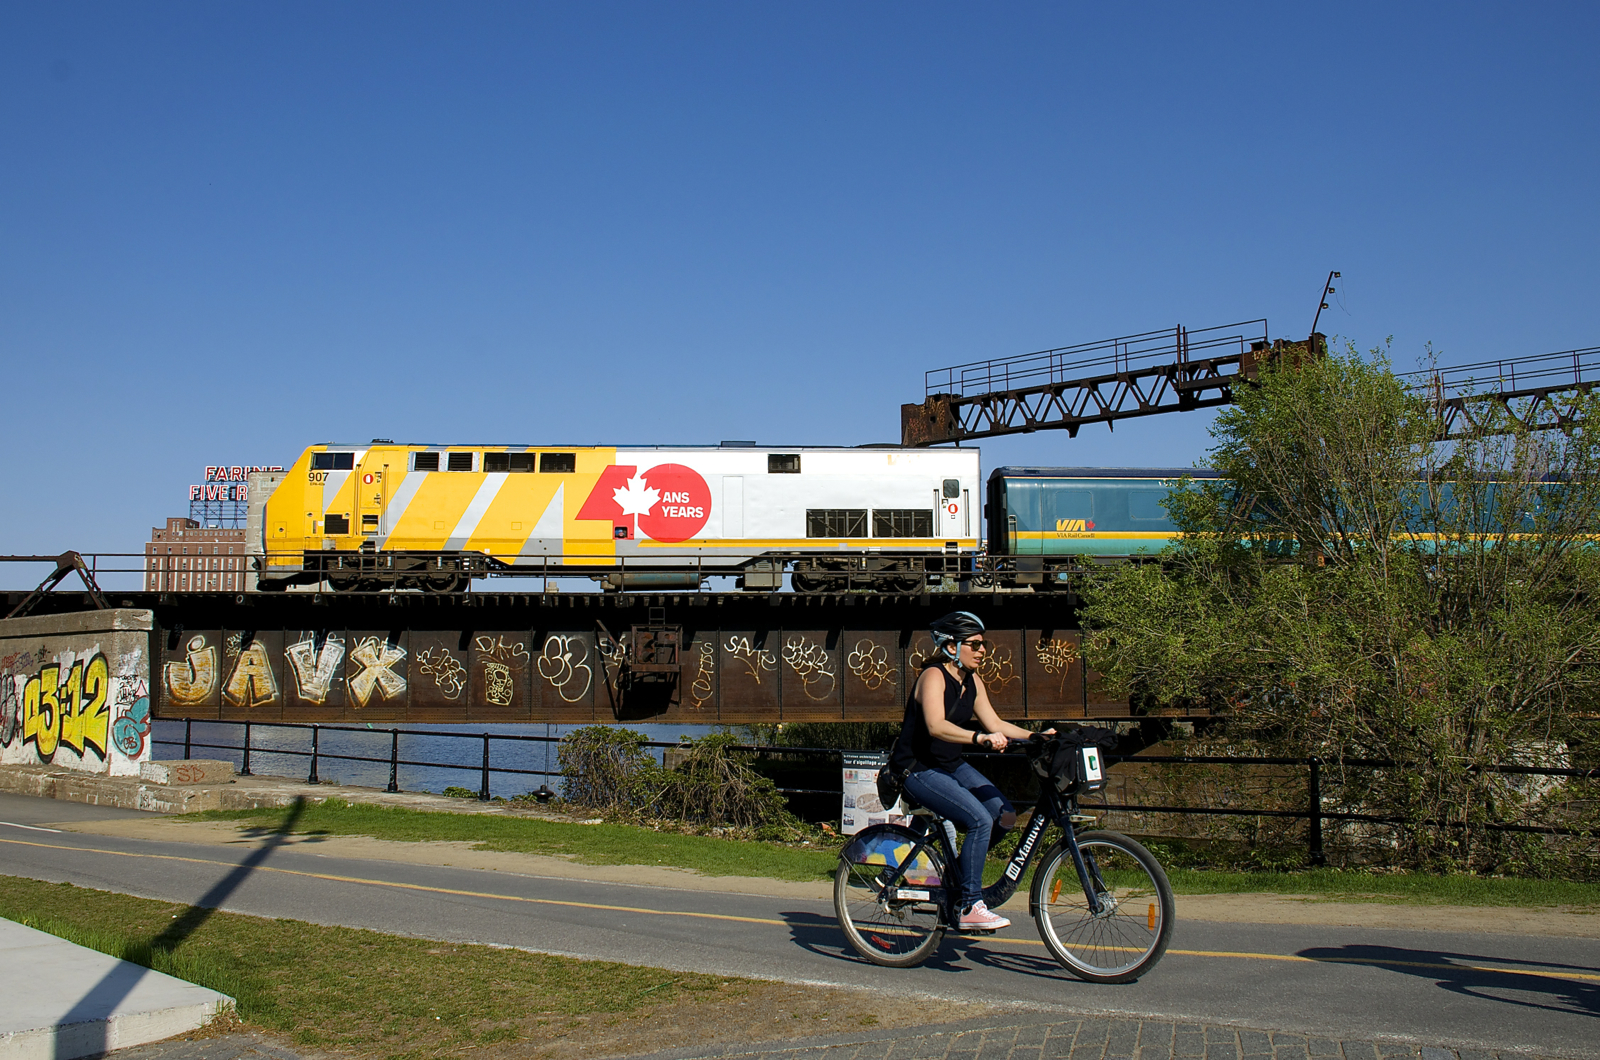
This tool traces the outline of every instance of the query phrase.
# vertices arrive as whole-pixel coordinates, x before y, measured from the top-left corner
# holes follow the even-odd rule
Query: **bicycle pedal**
[[[958,928],[955,929],[955,933],[961,935],[982,936],[995,935],[999,929],[993,928]]]

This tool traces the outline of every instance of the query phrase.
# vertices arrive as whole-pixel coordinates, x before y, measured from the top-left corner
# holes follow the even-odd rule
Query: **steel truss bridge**
[[[920,447],[1060,428],[1074,438],[1085,424],[1104,423],[1109,429],[1122,420],[1231,404],[1236,387],[1254,378],[1263,363],[1284,357],[1292,363],[1326,352],[1326,337],[1316,332],[1303,341],[1270,340],[1266,318],[1194,330],[1182,326],[1005,358],[977,361],[926,372],[924,402],[902,405],[902,445]],[[1499,429],[1568,429],[1583,417],[1582,399],[1600,382],[1600,347],[1437,368],[1401,375],[1414,392],[1428,396],[1439,409],[1442,438],[1463,438],[1489,430],[1491,407],[1504,410]]]

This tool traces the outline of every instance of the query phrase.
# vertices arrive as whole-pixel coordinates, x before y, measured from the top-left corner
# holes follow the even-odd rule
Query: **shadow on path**
[[[1453,993],[1511,1005],[1579,1015],[1600,1016],[1600,969],[1567,964],[1475,954],[1369,945],[1348,945],[1340,947],[1312,948],[1300,950],[1297,955],[1321,962],[1363,965],[1435,980],[1436,986]]]
[[[216,910],[288,837],[305,808],[304,800],[297,798],[288,815],[267,839],[157,935],[145,942],[130,944],[119,957],[137,967],[119,964],[89,990],[57,1024],[57,1057],[65,1046],[60,1030],[75,1024],[99,1021],[99,1039],[89,1051],[104,1053],[109,1046],[106,1040],[107,1020],[117,1007],[136,987],[157,956],[172,953],[210,918]],[[89,1043],[74,1037],[74,1047],[79,1048]]]

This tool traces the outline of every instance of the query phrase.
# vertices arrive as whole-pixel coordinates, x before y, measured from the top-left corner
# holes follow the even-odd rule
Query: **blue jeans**
[[[967,836],[960,849],[957,866],[963,894],[962,906],[966,907],[981,899],[983,864],[990,846],[991,831],[1001,815],[1012,811],[1012,806],[999,790],[971,764],[964,761],[950,772],[935,767],[908,774],[904,787],[921,804],[965,829]]]

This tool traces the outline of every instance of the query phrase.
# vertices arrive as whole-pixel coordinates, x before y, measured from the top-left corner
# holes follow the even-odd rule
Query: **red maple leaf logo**
[[[1088,520],[1085,525],[1087,530],[1095,530],[1095,524],[1093,520]]]

